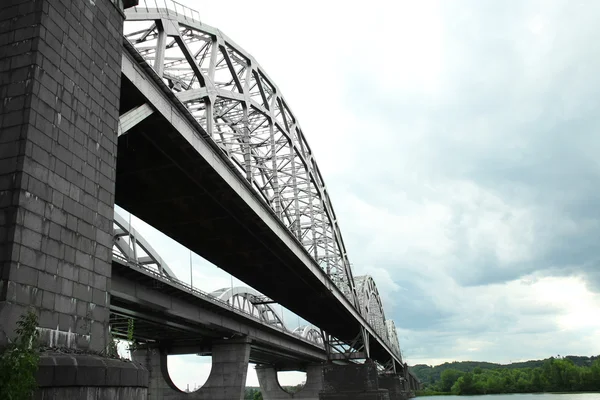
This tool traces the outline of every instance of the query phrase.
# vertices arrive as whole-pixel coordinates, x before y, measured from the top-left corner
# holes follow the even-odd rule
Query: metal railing
[[[289,330],[287,328],[269,324],[259,317],[245,310],[236,307],[227,301],[222,300],[215,297],[208,293],[198,289],[174,277],[166,277],[159,272],[145,265],[133,261],[114,251],[113,252],[113,258],[129,267],[141,270],[144,274],[149,275],[155,279],[167,284],[178,287],[180,289],[204,300],[219,306],[224,307],[238,314],[256,321],[264,325],[294,337],[317,347],[324,348],[322,344],[308,340],[300,335]]]
[[[172,0],[139,0],[139,5],[130,9],[137,13],[140,10],[144,10],[147,12],[154,9],[159,10],[166,10],[167,15],[172,15],[182,17],[189,20],[201,23],[199,12],[191,8]]]

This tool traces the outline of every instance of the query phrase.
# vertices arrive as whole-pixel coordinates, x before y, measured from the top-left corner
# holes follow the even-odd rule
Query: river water
[[[487,400],[600,400],[600,393],[576,393],[558,394],[544,393],[542,394],[509,394],[487,395],[461,396],[422,396],[416,397],[420,400],[425,399],[438,400],[442,400],[446,399],[457,400],[463,399],[468,400],[474,400],[478,399]]]

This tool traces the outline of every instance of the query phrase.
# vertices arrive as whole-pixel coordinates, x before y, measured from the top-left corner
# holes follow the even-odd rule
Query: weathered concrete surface
[[[111,270],[112,228],[116,159],[123,13],[112,1],[28,0],[5,0],[0,3],[0,153],[0,346],[14,335],[15,322],[27,308],[33,306],[38,312],[42,343],[55,346],[103,351],[107,344],[109,294]]]
[[[147,388],[99,387],[68,387],[66,388],[46,388],[42,390],[34,396],[34,400],[79,400],[83,399],[106,400],[147,400]]]
[[[388,391],[390,400],[407,400],[415,395],[407,388],[408,384],[407,381],[398,375],[391,374],[389,375],[379,375],[378,380],[379,387],[382,389],[387,389]]]
[[[303,400],[319,400],[319,393],[323,388],[323,379],[322,364],[316,365],[309,365],[306,370],[306,382],[304,386],[299,392],[292,394],[285,391],[279,384],[277,376],[277,372],[272,366],[257,366],[255,368],[260,386],[263,399],[268,400],[294,399]]]
[[[145,400],[147,396],[148,372],[142,365],[138,363],[90,355],[57,353],[46,353],[41,355],[38,372],[36,378],[38,386],[34,399],[80,399],[84,398],[103,399],[126,399]]]
[[[250,342],[246,339],[231,339],[214,343],[212,347],[212,365],[210,375],[202,388],[192,393],[184,393],[176,387],[170,378],[167,367],[167,352],[156,349],[136,350],[133,354],[133,359],[143,365],[148,371],[149,377],[148,400],[166,399],[173,400],[185,399],[204,400],[226,400],[243,399],[250,351]]]
[[[388,400],[390,399],[387,389],[380,389],[378,379],[378,374],[376,366],[373,362],[368,361],[363,364],[343,365],[335,365],[331,364],[323,366],[323,389],[319,394],[319,400]]]

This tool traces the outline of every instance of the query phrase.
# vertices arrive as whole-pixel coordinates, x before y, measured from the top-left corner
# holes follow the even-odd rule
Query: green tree
[[[541,361],[527,361],[504,366],[496,364],[476,362],[459,362],[447,363],[434,367],[422,365],[417,369],[421,375],[426,377],[428,384],[425,392],[449,392],[448,387],[454,394],[485,394],[546,392],[551,391],[569,392],[578,391],[600,391],[600,357],[567,356],[563,358],[552,358]]]
[[[260,394],[260,389],[256,387],[246,387],[245,390],[244,400],[254,400],[258,394],[259,396]]]
[[[439,390],[443,392],[450,392],[452,388],[455,383],[460,377],[464,375],[464,373],[455,369],[447,369],[442,372],[441,376],[441,380]]]
[[[541,368],[537,368],[533,370],[532,375],[530,390],[533,392],[542,392],[543,390],[543,383],[541,378],[542,372]]]
[[[504,390],[503,383],[499,374],[496,372],[488,371],[485,375],[486,380],[485,385],[486,390],[485,393],[488,394],[496,394],[503,393]]]
[[[255,392],[254,395],[253,400],[263,400],[263,397],[261,392]]]
[[[477,394],[478,392],[473,378],[473,374],[469,372],[460,377],[451,388],[452,393],[461,395],[470,394]]]
[[[25,400],[31,398],[37,386],[35,376],[38,367],[39,359],[39,352],[37,342],[38,333],[36,329],[37,325],[37,316],[33,311],[29,310],[26,315],[22,315],[17,323],[16,336],[15,340],[8,345],[4,350],[0,358],[0,399],[19,400]]]

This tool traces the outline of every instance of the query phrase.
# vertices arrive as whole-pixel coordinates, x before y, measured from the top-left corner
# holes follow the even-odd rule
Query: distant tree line
[[[262,400],[263,398],[259,387],[245,387],[245,393],[244,400]],[[301,390],[304,386],[304,384],[300,384],[293,386],[283,386],[282,388],[289,393],[295,393]]]
[[[245,389],[245,393],[244,400],[262,400],[262,395],[260,391],[260,388],[256,387],[246,387]]]
[[[552,358],[545,360],[514,364],[504,366],[490,363],[464,362],[447,363],[436,367],[432,367],[421,365],[410,368],[425,385],[424,393],[431,393],[440,392],[460,395],[481,394],[560,392],[600,391],[600,357],[574,357],[570,356],[563,358]]]

